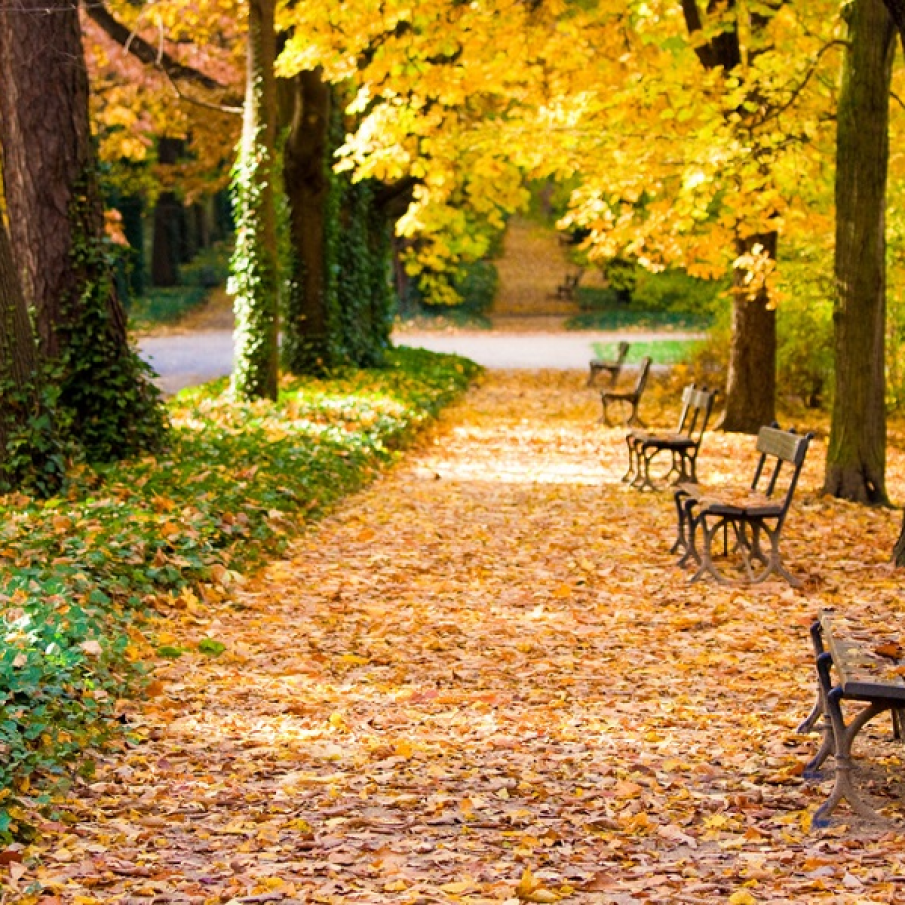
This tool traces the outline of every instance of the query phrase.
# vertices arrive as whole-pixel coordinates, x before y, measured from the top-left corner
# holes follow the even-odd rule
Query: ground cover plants
[[[800,772],[819,740],[795,732],[814,701],[815,675],[807,628],[820,606],[885,619],[895,635],[902,613],[901,575],[888,566],[901,515],[820,497],[825,425],[783,413],[783,425],[818,431],[782,542],[787,565],[804,583],[798,590],[780,581],[749,589],[688,583],[670,554],[675,513],[668,493],[638,493],[619,482],[625,464],[624,429],[597,424],[600,404],[582,372],[490,372],[391,470],[345,501],[257,573],[203,598],[185,592],[161,603],[160,642],[183,654],[154,660],[147,699],[122,706],[129,744],[97,757],[93,775],[77,779],[66,801],[66,819],[11,856],[3,874],[12,901],[91,904],[112,902],[465,903],[573,902],[582,905],[829,902],[838,905],[899,901],[905,873],[901,757],[886,720],[878,720],[855,744],[862,781],[893,824],[867,826],[842,807],[829,830],[811,829],[810,816],[828,794],[831,777],[805,783]],[[714,432],[705,439],[698,471],[708,481],[742,479],[750,473],[752,437]],[[640,412],[652,427],[674,423],[678,389],[657,379]],[[891,447],[888,483],[897,502],[905,498],[905,456]],[[219,657],[199,649],[204,638],[223,646]]]
[[[93,764],[82,756],[97,743],[124,744],[117,731],[118,702],[128,691],[139,694],[148,658],[179,657],[182,649],[148,626],[152,613],[217,599],[245,573],[279,551],[300,528],[372,478],[446,404],[465,388],[478,369],[461,358],[397,349],[385,369],[349,372],[326,380],[286,379],[277,403],[236,404],[225,393],[225,382],[183,392],[170,406],[171,434],[164,454],[93,470],[75,468],[63,496],[42,501],[18,493],[0,498],[0,589],[5,627],[0,666],[0,841],[26,840],[34,836],[36,819],[53,813],[61,785],[70,781],[73,767],[90,777]],[[200,637],[192,645],[212,657],[222,648],[216,638]]]

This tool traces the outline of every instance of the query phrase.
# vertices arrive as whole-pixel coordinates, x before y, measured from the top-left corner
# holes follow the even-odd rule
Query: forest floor
[[[289,552],[212,604],[185,593],[162,617],[173,646],[196,651],[198,638],[214,638],[226,647],[218,658],[191,653],[155,664],[147,702],[122,704],[132,740],[125,750],[105,756],[71,792],[67,822],[44,827],[37,866],[13,859],[5,869],[5,901],[56,903],[511,903],[524,902],[626,903],[897,902],[905,897],[905,831],[900,824],[869,826],[841,807],[830,830],[812,830],[809,819],[832,782],[804,783],[800,773],[819,739],[794,732],[814,701],[815,678],[807,626],[822,606],[876,614],[895,627],[905,608],[901,577],[887,565],[901,515],[819,497],[824,446],[813,446],[782,542],[788,567],[805,582],[800,590],[778,581],[743,590],[689,582],[670,554],[674,517],[669,493],[641,494],[623,485],[624,431],[596,424],[599,406],[580,372],[489,371],[395,467],[293,543]],[[888,720],[864,733],[864,776],[891,819],[903,817],[901,748],[890,748]],[[707,438],[699,467],[705,480],[745,479],[751,467],[751,437],[715,434]],[[672,392],[653,386],[648,413],[654,424],[673,421]],[[905,498],[905,456],[890,450],[889,481],[894,497]]]

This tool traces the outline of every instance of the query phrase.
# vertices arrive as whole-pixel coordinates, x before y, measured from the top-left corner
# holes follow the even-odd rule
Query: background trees
[[[282,49],[275,62],[242,53],[247,23],[230,1],[192,10],[166,0],[156,5],[153,21],[142,8],[116,1],[87,8],[96,131],[116,197],[156,211],[162,238],[223,187],[235,151],[244,71],[255,72],[244,111],[262,145],[244,144],[244,160],[265,167],[245,180],[235,272],[240,359],[234,388],[239,394],[272,396],[276,391],[276,303],[280,295],[284,366],[299,373],[379,363],[389,340],[392,304],[387,281],[391,230],[406,270],[428,300],[454,304],[460,267],[486,254],[511,213],[526,205],[531,181],[552,181],[569,189],[562,228],[580,230],[591,262],[627,261],[654,270],[677,266],[702,277],[732,279],[733,323],[724,427],[751,431],[774,416],[777,312],[806,310],[802,297],[823,279],[838,283],[835,403],[826,490],[870,501],[884,499],[883,248],[884,97],[888,94],[890,26],[879,0],[857,0],[847,32],[838,2],[744,4],[657,0],[642,3],[491,0],[474,4],[429,0],[415,8],[403,2],[281,5],[274,11]],[[42,25],[4,16],[4,78],[18,78],[39,117],[7,99],[2,119],[10,229],[27,296],[36,298],[41,353],[76,366],[58,350],[86,332],[65,326],[84,303],[58,286],[63,248],[77,248],[70,215],[78,208],[91,250],[102,247],[99,195],[86,118],[88,85],[72,66],[59,111],[28,82],[25,30]],[[80,258],[81,282],[95,293],[108,362],[125,346],[124,323],[115,291],[101,288],[106,267]],[[51,147],[39,124],[79,111],[53,133],[68,136],[59,182],[27,175],[32,162],[15,153],[26,142]],[[64,385],[70,408],[87,405],[74,386],[115,386],[119,364],[108,374],[96,369]],[[278,266],[271,190],[286,207],[283,259]],[[77,185],[80,202],[36,200],[51,185]],[[67,230],[21,213],[41,209],[43,217],[66,208]],[[835,278],[828,268],[834,209],[839,215]],[[247,240],[266,250],[260,272],[250,268]],[[161,238],[158,279],[176,262]],[[74,59],[78,21],[69,15],[67,53]],[[93,442],[103,455],[120,454],[110,437]],[[874,73],[869,106],[860,93],[867,72]],[[838,102],[839,166],[831,165]],[[901,4],[888,0],[886,10],[903,20]],[[130,414],[114,430],[120,434],[139,419]],[[53,254],[34,240],[52,234]],[[261,308],[248,302],[257,292],[267,301]],[[870,198],[849,190],[874,185]],[[872,248],[871,262],[851,249]],[[36,263],[47,253],[58,269]],[[839,93],[844,38],[847,62]],[[878,177],[865,182],[857,165]],[[270,168],[281,162],[282,183]]]

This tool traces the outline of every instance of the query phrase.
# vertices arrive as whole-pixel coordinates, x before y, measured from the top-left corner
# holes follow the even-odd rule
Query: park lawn
[[[640,363],[641,359],[650,356],[654,365],[672,365],[691,362],[703,342],[699,340],[664,339],[649,341],[631,341],[626,363],[630,365]],[[608,343],[593,343],[595,357],[607,360],[611,360],[616,358],[617,351],[615,342]]]
[[[347,372],[330,379],[284,379],[278,402],[236,403],[228,397],[225,381],[182,392],[169,406],[172,429],[167,450],[156,456],[95,469],[75,468],[63,496],[45,501],[14,493],[0,499],[0,586],[6,623],[5,645],[0,653],[0,842],[30,837],[38,814],[52,814],[57,792],[66,785],[74,769],[89,777],[93,766],[84,753],[101,742],[122,743],[116,702],[128,693],[139,693],[147,658],[180,656],[181,651],[166,638],[148,634],[148,616],[166,606],[201,606],[219,596],[341,499],[373,479],[477,375],[479,367],[463,359],[416,350],[393,350],[386,369]],[[202,639],[199,648],[212,657],[220,651],[216,639]]]

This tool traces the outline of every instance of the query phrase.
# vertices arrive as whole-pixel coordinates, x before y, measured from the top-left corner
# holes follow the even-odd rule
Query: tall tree
[[[904,52],[905,50],[905,0],[884,0],[884,4],[899,34]],[[903,516],[902,529],[895,545],[893,553],[893,560],[898,567],[905,566],[905,516]]]
[[[14,259],[27,301],[35,310],[39,354],[58,368],[59,403],[67,410],[73,432],[93,459],[110,459],[132,455],[160,443],[165,423],[158,395],[146,367],[128,344],[124,311],[116,294],[111,261],[105,250],[104,215],[89,124],[88,85],[77,6],[66,0],[51,0],[39,7],[25,0],[6,0],[0,10],[0,145]]]
[[[756,282],[752,292],[750,271],[744,262],[750,259],[772,262],[776,259],[778,236],[776,229],[765,232],[746,230],[744,221],[739,221],[735,241],[737,256],[733,274],[731,343],[722,429],[754,433],[762,426],[773,422],[775,417],[776,372],[776,313],[765,284]],[[739,20],[733,17],[729,26],[720,27],[712,37],[697,44],[696,52],[705,69],[718,69],[736,78],[743,61]],[[689,34],[696,37],[704,32],[705,21],[697,0],[682,0],[682,8]],[[767,15],[752,12],[749,19],[752,32],[762,31],[783,0],[773,0],[759,6]],[[746,128],[748,117],[735,111],[742,129]],[[748,101],[756,110],[760,107],[753,92]]]
[[[331,164],[330,125],[333,92],[320,69],[302,71],[286,80],[288,129],[284,153],[284,182],[289,211],[291,269],[284,354],[287,367],[294,373],[315,373],[338,363],[336,315],[329,303],[334,275],[328,260],[330,233],[330,187],[329,169]]]
[[[886,258],[886,191],[889,154],[889,106],[895,27],[882,0],[856,0],[847,7],[848,34],[837,117],[835,285],[835,389],[830,436],[827,453],[824,492],[844,498],[867,503],[887,503],[885,480],[886,423],[885,400]]]
[[[0,492],[24,486],[32,486],[43,493],[52,493],[59,489],[63,475],[63,462],[54,425],[42,390],[39,365],[33,332],[13,259],[6,226],[0,218]]]
[[[250,0],[248,10],[248,50],[243,130],[235,177],[237,235],[230,280],[236,316],[235,341],[235,364],[232,380],[233,392],[241,398],[276,398],[278,387],[278,252],[274,200],[276,125],[276,88],[273,70],[275,55],[274,0]]]

